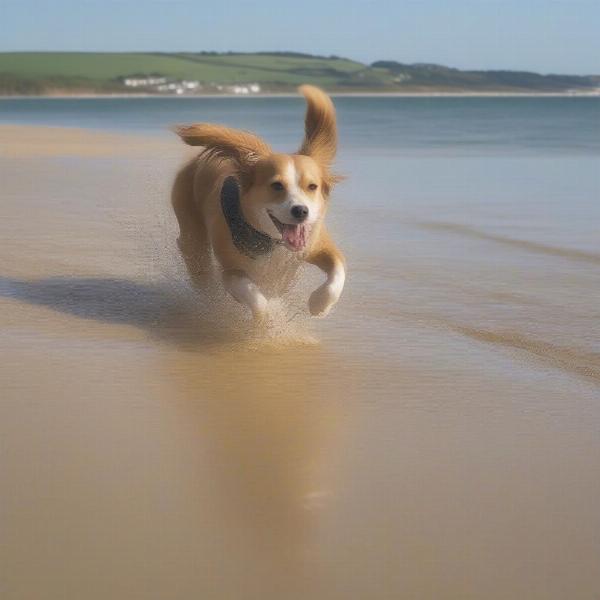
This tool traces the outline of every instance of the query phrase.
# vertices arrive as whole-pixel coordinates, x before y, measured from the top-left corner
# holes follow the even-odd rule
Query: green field
[[[197,80],[204,84],[230,84],[258,82],[268,89],[289,88],[308,82],[327,87],[337,86],[343,80],[351,81],[353,77],[368,69],[365,65],[345,59],[252,54],[228,54],[212,55],[206,54],[114,53],[33,53],[0,53],[0,79],[19,81],[26,85],[40,83],[45,87],[89,87],[93,89],[119,88],[123,77],[135,75],[159,75],[174,80]]]
[[[204,92],[215,92],[221,86],[259,82],[263,91],[291,91],[301,83],[311,83],[333,91],[511,91],[565,91],[571,89],[589,89],[599,86],[598,78],[555,76],[544,76],[532,73],[518,73],[507,71],[461,71],[437,65],[407,65],[391,61],[375,63],[370,66],[344,58],[311,56],[289,53],[262,53],[252,54],[230,53],[89,53],[65,52],[20,52],[16,53],[0,53],[0,94],[41,94],[52,93],[153,91],[146,89],[133,90],[123,84],[125,77],[163,76],[170,82],[189,80],[200,81]]]

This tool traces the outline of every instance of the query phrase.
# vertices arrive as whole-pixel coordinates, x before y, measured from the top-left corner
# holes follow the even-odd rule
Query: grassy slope
[[[416,91],[506,90],[527,91],[564,91],[568,89],[589,89],[600,85],[595,78],[557,76],[542,76],[535,73],[462,71],[437,65],[405,65],[391,61],[375,63],[370,67],[348,59],[279,54],[119,53],[77,53],[31,52],[27,53],[0,53],[0,94],[23,93],[43,93],[55,90],[112,92],[119,91],[132,91],[123,86],[120,79],[126,76],[155,74],[176,80],[187,79],[198,80],[205,84],[224,84],[258,82],[267,90],[290,90],[302,83],[312,83],[331,90]]]
[[[344,59],[327,59],[264,55],[223,55],[127,53],[0,53],[0,73],[29,80],[64,78],[72,78],[77,81],[88,80],[92,85],[114,81],[121,77],[134,74],[157,74],[176,79],[196,79],[203,82],[228,83],[257,81],[266,84],[294,86],[307,81],[330,87],[350,74],[366,69],[362,64]]]
[[[413,86],[437,86],[451,89],[492,90],[533,90],[549,92],[577,89],[594,88],[596,84],[593,78],[584,76],[552,75],[542,75],[537,73],[513,71],[463,71],[439,65],[408,65],[391,61],[381,61],[373,64],[374,67],[385,68],[387,72],[396,76],[407,77]]]

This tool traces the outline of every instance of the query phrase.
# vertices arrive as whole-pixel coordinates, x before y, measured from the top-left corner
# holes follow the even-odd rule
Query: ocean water
[[[172,124],[210,121],[256,131],[280,151],[294,151],[302,137],[303,101],[297,98],[49,99],[0,100],[0,143],[22,147],[14,156],[0,148],[0,264],[2,382],[0,424],[3,453],[0,564],[9,565],[4,579],[8,598],[170,598],[461,599],[592,599],[600,595],[600,458],[600,98],[374,98],[336,97],[340,133],[338,172],[347,177],[333,192],[327,223],[348,261],[348,280],[338,307],[325,319],[309,319],[305,301],[322,276],[309,269],[290,293],[271,307],[275,318],[270,330],[255,330],[242,309],[217,289],[206,292],[190,288],[175,245],[176,229],[168,199],[171,180],[186,150],[168,129]],[[65,130],[56,129],[56,147],[28,128],[26,153],[17,137],[2,137],[2,123],[81,128],[77,148],[64,143]],[[135,152],[119,147],[124,137],[98,137],[98,131],[130,135]],[[87,151],[98,142],[110,150],[98,155]]]
[[[445,156],[494,154],[545,155],[559,154],[596,155],[600,152],[600,98],[590,97],[336,97],[335,102],[339,117],[342,152],[357,149],[375,151],[384,148],[396,153],[421,151]],[[164,133],[171,125],[201,121],[220,123],[259,132],[270,140],[276,148],[280,143],[287,150],[290,139],[297,139],[305,103],[300,97],[260,98],[212,97],[198,98],[150,98],[88,98],[78,99],[48,98],[0,99],[0,122],[91,128],[119,132]]]

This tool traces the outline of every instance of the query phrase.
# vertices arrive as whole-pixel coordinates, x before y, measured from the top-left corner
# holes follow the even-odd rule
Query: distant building
[[[197,80],[168,81],[165,77],[148,76],[150,77],[128,77],[123,79],[124,86],[135,88],[142,88],[161,93],[169,93],[179,95],[190,93],[197,93],[203,89],[203,85]],[[262,87],[257,83],[242,83],[230,85],[223,85],[212,82],[206,86],[208,90],[215,90],[219,92],[231,93],[237,95],[247,95],[260,93]]]
[[[131,87],[142,87],[155,86],[163,84],[166,82],[166,78],[162,77],[148,77],[144,78],[124,78],[124,85]]]

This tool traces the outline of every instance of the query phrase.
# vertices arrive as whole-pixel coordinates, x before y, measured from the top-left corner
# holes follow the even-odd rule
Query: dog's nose
[[[307,206],[301,205],[294,205],[291,209],[291,213],[293,217],[299,221],[304,221],[308,216],[309,211]]]

